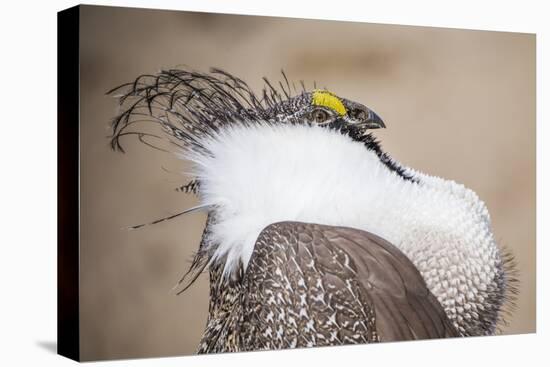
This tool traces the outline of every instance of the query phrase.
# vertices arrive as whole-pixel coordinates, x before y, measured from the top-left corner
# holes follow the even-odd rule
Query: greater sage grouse
[[[179,189],[199,196],[200,206],[190,209],[207,211],[208,215],[203,237],[188,273],[180,282],[183,291],[207,268],[210,275],[210,298],[209,315],[198,353],[271,349],[494,334],[512,302],[515,290],[513,259],[495,243],[487,208],[474,192],[455,182],[424,174],[402,165],[390,157],[367,130],[386,127],[380,118],[369,108],[324,89],[307,90],[302,82],[299,93],[283,72],[280,82],[275,84],[264,78],[265,88],[257,95],[244,81],[224,71],[215,68],[207,73],[184,70],[166,70],[154,75],[144,75],[109,92],[120,98],[121,112],[113,121],[112,148],[122,151],[121,138],[130,134],[152,147],[165,147],[193,163],[192,180]]]

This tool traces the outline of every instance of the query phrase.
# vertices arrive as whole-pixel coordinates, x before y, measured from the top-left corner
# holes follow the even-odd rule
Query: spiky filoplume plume
[[[243,81],[217,68],[208,73],[183,70],[167,70],[154,75],[144,75],[109,92],[119,96],[122,111],[113,122],[112,149],[123,150],[121,139],[132,134],[149,146],[174,152],[193,163],[192,180],[177,190],[198,195],[201,203],[196,209],[208,211],[206,228],[191,267],[180,282],[182,292],[208,267],[210,274],[210,304],[208,321],[198,352],[234,351],[444,337],[494,334],[501,315],[513,302],[516,275],[511,257],[497,245],[492,233],[488,210],[475,193],[459,184],[423,174],[398,163],[383,151],[369,130],[386,126],[371,109],[322,89],[296,91],[283,72],[281,81],[275,84],[264,78],[265,88],[258,95]]]

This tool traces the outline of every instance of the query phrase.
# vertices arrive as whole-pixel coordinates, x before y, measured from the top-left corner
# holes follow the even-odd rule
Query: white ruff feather
[[[215,137],[206,139],[201,144],[213,154],[186,153],[183,157],[194,162],[194,173],[201,182],[200,192],[201,204],[215,205],[217,222],[211,227],[213,243],[220,243],[214,252],[217,259],[227,255],[226,271],[231,273],[241,261],[245,267],[250,258],[256,239],[263,228],[274,222],[285,221],[296,221],[358,228],[377,234],[402,250],[418,268],[430,288],[450,315],[456,307],[467,307],[483,302],[483,292],[494,280],[500,260],[498,248],[493,238],[487,209],[474,192],[456,183],[409,170],[421,183],[406,181],[383,165],[375,153],[344,135],[324,128],[307,126],[276,126],[263,125],[254,127],[233,127],[220,132]]]

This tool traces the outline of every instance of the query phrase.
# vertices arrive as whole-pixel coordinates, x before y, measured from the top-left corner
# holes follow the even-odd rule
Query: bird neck
[[[200,180],[200,201],[215,211],[216,221],[209,226],[211,243],[215,245],[213,261],[223,259],[225,275],[230,274],[242,265],[246,269],[257,238],[262,229],[272,223],[283,221],[295,221],[358,228],[375,234],[387,240],[406,254],[422,274],[428,286],[463,333],[487,324],[494,325],[496,318],[494,312],[478,322],[465,319],[479,318],[484,300],[491,299],[497,310],[503,297],[503,276],[500,252],[493,238],[487,209],[474,192],[454,182],[432,177],[398,165],[399,171],[391,168],[381,157],[385,155],[339,132],[315,126],[262,124],[264,125],[240,125],[222,130],[202,142],[205,151],[187,152],[184,157],[194,162],[193,174]],[[414,179],[405,179],[404,174]]]

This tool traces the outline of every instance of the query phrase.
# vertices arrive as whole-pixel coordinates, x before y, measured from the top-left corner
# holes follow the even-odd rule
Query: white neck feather
[[[215,206],[217,222],[211,226],[213,243],[219,244],[215,250],[215,259],[227,256],[226,271],[232,272],[240,262],[246,267],[261,229],[272,223],[282,221],[298,221],[363,229],[384,238],[404,252],[417,267],[424,277],[428,286],[447,310],[475,301],[481,293],[494,279],[500,259],[498,249],[492,234],[487,209],[474,192],[454,182],[426,175],[407,169],[419,182],[407,181],[388,169],[373,151],[366,149],[363,144],[339,133],[325,128],[299,125],[273,126],[266,124],[252,127],[235,126],[221,131],[214,137],[205,139],[202,144],[211,154],[188,152],[182,156],[194,162],[193,174],[200,180],[200,204]]]

